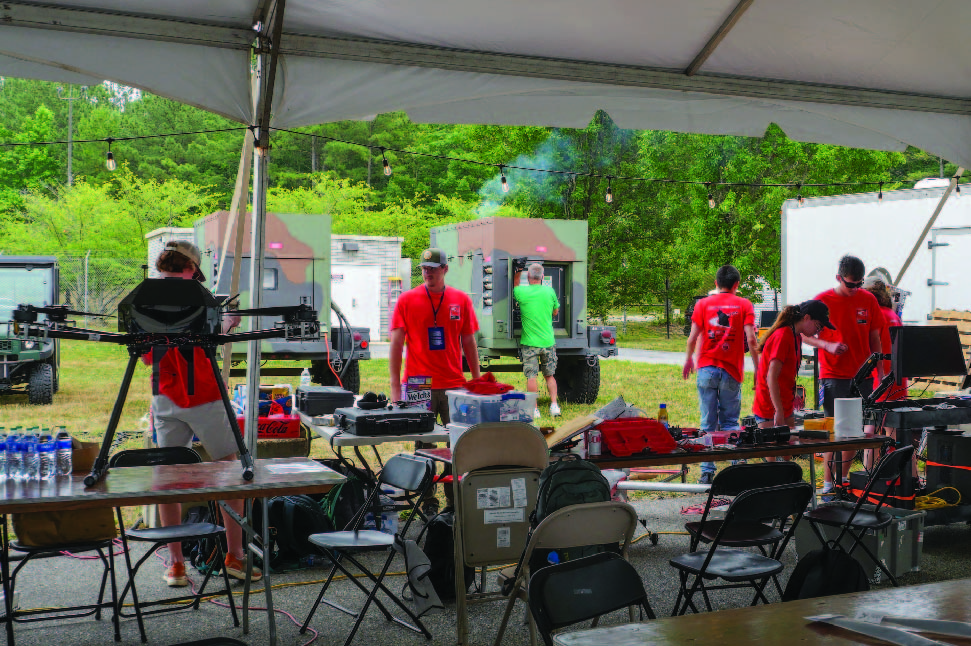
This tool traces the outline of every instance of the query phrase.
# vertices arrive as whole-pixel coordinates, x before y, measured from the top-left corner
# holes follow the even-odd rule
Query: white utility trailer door
[[[380,339],[381,317],[381,266],[331,265],[331,298],[343,311],[352,326],[369,328],[371,339]],[[331,312],[331,325],[338,325],[336,315]]]

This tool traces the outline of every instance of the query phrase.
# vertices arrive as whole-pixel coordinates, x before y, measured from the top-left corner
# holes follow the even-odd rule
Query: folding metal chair
[[[686,523],[685,528],[691,536],[690,551],[697,551],[699,544],[711,542],[723,523],[720,519],[708,520],[714,500],[720,497],[735,497],[745,491],[802,482],[802,469],[796,462],[769,462],[764,463],[731,465],[716,474],[711,485],[701,520]],[[758,547],[762,555],[774,557],[772,553],[766,551],[766,546],[775,547],[784,538],[786,518],[777,526],[760,521],[738,522],[733,526],[730,533],[722,537],[721,544],[727,547]],[[772,579],[781,597],[783,591],[777,577],[773,575]]]
[[[359,628],[372,602],[378,607],[387,619],[431,639],[431,634],[420,620],[383,582],[396,553],[394,546],[396,540],[403,539],[418,512],[417,505],[433,483],[434,467],[431,460],[407,454],[398,454],[389,459],[378,475],[377,486],[373,488],[364,506],[360,509],[353,522],[351,531],[341,531],[310,535],[308,540],[322,549],[334,565],[299,632],[305,633],[310,621],[321,603],[356,617],[355,622],[344,644],[350,644]],[[394,536],[377,530],[361,530],[365,513],[378,505],[381,486],[386,484],[402,490],[409,495],[410,503],[407,519]],[[338,570],[368,596],[364,606],[356,613],[323,598]],[[381,551],[389,552],[380,572],[377,576],[353,555]],[[408,623],[392,615],[377,597],[379,589],[408,616],[414,624]],[[373,583],[370,589],[362,583],[341,562],[346,559]],[[380,523],[380,513],[374,513],[376,523]]]
[[[679,571],[680,587],[672,616],[683,614],[689,609],[699,612],[691,599],[698,590],[702,592],[707,610],[712,611],[708,590],[751,587],[756,591],[751,605],[756,605],[759,600],[767,604],[763,589],[770,578],[782,571],[783,565],[777,558],[783,552],[800,520],[813,493],[812,486],[804,482],[792,484],[741,492],[731,503],[706,552],[693,552],[673,558],[668,562]],[[769,519],[776,519],[781,524],[791,515],[792,523],[770,556],[724,546],[723,539],[737,535],[737,528],[748,528],[753,523],[761,523]],[[704,580],[722,579],[730,583],[716,586],[705,586]],[[692,574],[694,578],[689,589],[687,580]]]
[[[457,643],[461,646],[468,643],[468,604],[506,599],[499,591],[488,592],[484,589],[484,572],[480,580],[483,585],[479,591],[469,593],[465,573],[465,567],[479,568],[516,562],[525,548],[529,531],[529,517],[537,502],[539,477],[548,464],[548,447],[542,434],[533,426],[519,422],[496,422],[476,425],[463,433],[452,448],[453,485],[455,509],[454,549],[456,580]],[[511,491],[509,506],[504,509],[479,507],[478,494],[479,490],[501,488]],[[521,485],[522,489],[516,492],[517,500],[512,499],[513,488]],[[501,522],[497,522],[496,514],[510,514]]]
[[[193,594],[150,601],[140,601],[135,583],[138,570],[161,547],[169,543],[212,538],[215,545],[216,564],[221,566],[225,558],[222,544],[225,536],[225,528],[210,522],[200,523],[191,523],[151,528],[125,529],[122,534],[125,550],[125,558],[129,579],[120,597],[120,605],[131,589],[135,615],[124,615],[119,604],[119,614],[126,617],[136,616],[142,641],[147,641],[141,618],[147,615],[183,610],[187,608],[198,609],[203,598],[213,594],[204,592],[215,568],[210,568],[197,592]],[[109,469],[114,468],[165,465],[194,464],[203,462],[198,453],[188,447],[164,447],[121,451],[113,456],[109,463]],[[221,567],[225,590],[216,595],[227,595],[234,626],[240,626],[226,568]],[[145,553],[132,567],[129,542],[151,543],[151,547]],[[209,502],[210,518],[217,518],[215,503]],[[123,527],[120,507],[116,509],[118,524]],[[145,612],[143,608],[162,606]]]
[[[595,627],[601,616],[625,608],[639,607],[643,616],[654,617],[641,579],[634,567],[617,553],[603,552],[598,554],[541,568],[533,574],[528,583],[528,603],[536,627],[546,646],[553,646],[552,632],[561,628],[592,619]]]
[[[910,469],[909,465],[914,453],[914,446],[908,446],[885,455],[876,467],[856,503],[838,502],[822,505],[804,515],[824,547],[835,548],[840,545],[845,535],[852,536],[853,543],[846,552],[850,555],[859,546],[891,581],[894,586],[898,586],[897,579],[863,542],[863,535],[869,530],[877,531],[886,527],[895,519],[891,513],[879,511],[884,505],[887,498],[894,490],[904,469]],[[819,525],[840,527],[840,532],[835,540],[827,541],[819,529]],[[872,498],[872,489],[879,484],[883,486],[883,490],[872,509],[863,508]]]
[[[529,587],[532,575],[529,565],[533,552],[537,550],[559,550],[592,545],[618,545],[620,558],[626,559],[629,546],[637,524],[637,514],[633,507],[626,503],[614,501],[573,505],[559,509],[540,522],[533,531],[521,558],[517,571],[510,568],[500,573],[500,581],[512,577],[512,586],[509,594],[505,612],[495,640],[496,646],[500,644],[517,598],[529,602]],[[644,604],[647,615],[652,620],[655,616],[645,596]],[[534,627],[531,617],[529,623],[531,643],[535,643]],[[635,619],[631,610],[631,620]]]

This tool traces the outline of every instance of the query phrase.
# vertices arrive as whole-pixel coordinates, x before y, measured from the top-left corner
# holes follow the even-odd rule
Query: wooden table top
[[[239,461],[222,461],[183,465],[165,465],[142,467],[114,468],[96,485],[87,489],[83,483],[84,475],[64,477],[48,483],[13,481],[0,482],[0,514],[35,511],[81,509],[190,501],[240,499],[292,494],[321,493],[344,481],[344,476],[309,458],[256,459],[253,481],[242,479],[242,468]]]
[[[776,456],[787,456],[836,451],[843,451],[878,448],[892,439],[885,436],[871,436],[867,437],[840,439],[793,439],[787,444],[771,444],[724,449],[714,448],[692,452],[681,450],[669,453],[654,453],[640,454],[624,457],[607,456],[587,459],[603,468],[620,468],[658,466],[696,463],[708,461],[722,461]],[[417,450],[416,454],[444,462],[451,463],[451,450],[447,448]]]
[[[779,644],[807,646],[866,644],[879,645],[885,642],[824,624],[807,622],[804,617],[823,614],[841,614],[849,618],[877,622],[886,615],[971,622],[971,578],[952,581],[781,603],[668,618],[640,623],[562,633],[553,637],[558,646],[680,646],[684,644]],[[967,640],[943,638],[946,643],[967,644]]]

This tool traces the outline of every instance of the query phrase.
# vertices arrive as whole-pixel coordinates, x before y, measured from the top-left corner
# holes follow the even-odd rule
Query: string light
[[[883,183],[884,182],[880,182],[879,184],[878,195],[878,203],[882,203],[883,197],[882,189]]]
[[[116,163],[114,159],[113,154],[111,150],[112,138],[108,138],[107,141],[108,147],[105,165],[108,171],[112,171],[116,170]]]
[[[960,193],[961,193],[960,187],[959,178],[955,177],[955,187],[956,197],[960,197]]]
[[[717,206],[712,192],[712,183],[707,183],[708,191],[708,202],[709,208],[713,209]]]
[[[608,182],[607,190],[605,196],[605,202],[609,204],[613,202],[613,197],[611,185],[611,176],[607,176]]]
[[[801,193],[802,184],[801,183],[796,185],[797,193],[797,199],[799,206],[803,206],[805,202],[805,201]]]
[[[499,169],[501,177],[501,185],[503,193],[509,193],[509,187],[506,176],[504,174],[504,166],[500,164]]]
[[[392,174],[392,170],[390,164],[385,155],[385,149],[382,147],[383,169],[384,175],[389,176]]]

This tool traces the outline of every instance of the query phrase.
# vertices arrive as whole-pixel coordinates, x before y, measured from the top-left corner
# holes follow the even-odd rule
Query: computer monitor
[[[775,310],[766,310],[760,312],[758,327],[761,328],[771,328],[779,314],[779,311]]]
[[[902,326],[890,328],[892,342],[891,367],[897,379],[917,377],[967,375],[968,371],[957,326]]]

